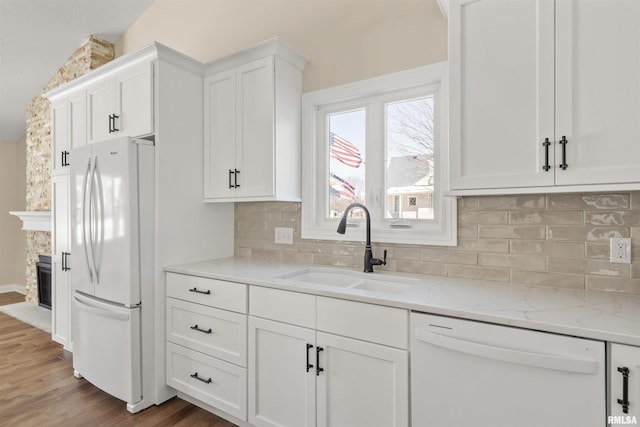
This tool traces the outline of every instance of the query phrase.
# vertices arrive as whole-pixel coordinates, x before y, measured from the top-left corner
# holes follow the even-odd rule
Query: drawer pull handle
[[[629,399],[628,389],[629,377],[630,371],[628,367],[617,367],[617,371],[621,373],[623,377],[623,399],[617,399],[617,403],[621,405],[623,413],[628,414],[629,412],[629,407],[630,403],[628,399]]]
[[[213,333],[212,332],[212,329],[210,328],[207,330],[199,328],[197,324],[195,325],[190,327],[190,329],[204,333],[209,334]]]
[[[208,384],[209,384],[213,381],[212,380],[211,378],[205,379],[199,376],[197,372],[194,372],[196,373],[190,375],[190,377],[205,383]]]
[[[210,290],[205,290],[207,291],[200,290],[195,287],[188,290],[191,292],[203,294],[208,295],[212,294]]]

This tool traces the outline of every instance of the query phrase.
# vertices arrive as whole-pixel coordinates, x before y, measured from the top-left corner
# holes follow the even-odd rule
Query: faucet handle
[[[385,248],[384,253],[384,257],[383,259],[373,258],[371,260],[371,264],[374,265],[386,265],[387,251]]]

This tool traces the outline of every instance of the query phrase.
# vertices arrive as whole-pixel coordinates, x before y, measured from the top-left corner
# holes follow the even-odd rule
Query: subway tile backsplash
[[[458,245],[454,247],[425,246],[390,244],[374,244],[374,253],[380,256],[383,249],[388,249],[388,264],[377,269],[384,270],[466,278],[471,278],[554,287],[630,293],[640,295],[640,192],[616,192],[618,193],[467,197],[458,200]],[[236,226],[235,254],[239,256],[292,260],[308,263],[361,268],[363,262],[364,244],[360,242],[347,242],[300,239],[301,204],[284,202],[236,203]],[[632,264],[609,263],[609,237],[632,237]],[[290,227],[294,229],[294,245],[274,244],[274,227]]]

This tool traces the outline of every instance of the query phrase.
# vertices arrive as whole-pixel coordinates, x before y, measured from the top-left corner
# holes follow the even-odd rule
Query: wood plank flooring
[[[76,379],[73,374],[71,357],[56,343],[52,341],[49,334],[0,312],[0,426],[32,427],[113,426],[200,426],[231,427],[235,425],[206,411],[178,398],[172,399],[159,406],[152,406],[137,414],[131,414],[126,411],[125,403],[100,390],[83,379]],[[0,293],[0,305],[24,301],[24,295],[13,293]]]

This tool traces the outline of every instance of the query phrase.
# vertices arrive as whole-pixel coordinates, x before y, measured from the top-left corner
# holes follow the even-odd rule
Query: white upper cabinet
[[[70,148],[69,144],[68,111],[67,99],[63,99],[51,105],[51,146],[52,150],[51,169],[52,174],[68,171],[68,159]]]
[[[118,136],[140,136],[153,133],[154,129],[153,114],[153,62],[144,62],[123,69],[112,76],[106,77],[97,81],[87,88],[88,139],[90,143]]]
[[[70,94],[51,105],[52,129],[52,160],[51,165],[53,174],[62,173],[67,173],[70,159],[70,150],[86,144],[87,135],[86,128],[86,90],[81,90]]]
[[[253,47],[208,64],[204,81],[204,201],[227,201],[300,200],[300,155],[301,151],[300,134],[300,105],[302,70],[307,61],[300,54],[276,39],[271,39]]]
[[[597,184],[640,182],[640,2],[627,0],[567,1],[556,1],[556,141],[566,136],[566,170],[556,172],[556,185]],[[561,146],[556,146],[556,159],[562,159]]]
[[[451,149],[451,188],[453,194],[482,194],[630,189],[640,188],[640,120],[640,39],[640,3],[626,0],[563,1],[545,0],[451,0],[449,14],[451,97],[450,141]]]

